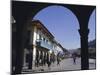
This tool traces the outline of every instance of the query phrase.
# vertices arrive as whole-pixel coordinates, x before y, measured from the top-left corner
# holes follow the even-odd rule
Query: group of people
[[[56,56],[54,53],[55,52],[50,53],[48,52],[44,52],[44,55],[42,51],[41,50],[39,54],[39,51],[37,51],[36,56],[35,66],[37,67],[42,66],[46,66],[47,65],[50,70],[50,68],[51,64],[57,62],[56,65],[59,66],[61,61],[61,56],[59,51]],[[73,60],[73,64],[76,64],[76,57],[77,57],[76,53],[73,53],[72,56]]]
[[[54,64],[56,60],[57,61],[57,65],[60,65],[60,61],[61,61],[60,57],[60,53],[56,54],[58,55],[56,57],[53,51],[52,53],[47,52],[43,54],[41,50],[41,52],[39,56],[39,51],[37,51],[36,56],[35,66],[37,67],[41,66],[45,66],[47,64],[49,68],[53,62]]]

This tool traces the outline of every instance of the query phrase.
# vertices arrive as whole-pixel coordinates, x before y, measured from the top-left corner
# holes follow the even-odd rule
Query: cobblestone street
[[[57,65],[57,62],[51,64],[50,68],[49,69],[47,65],[45,66],[34,67],[33,70],[23,71],[23,73],[30,72],[32,73],[37,72],[46,72],[50,71],[48,72],[53,71],[63,71],[67,70],[65,71],[76,70],[81,70],[81,58],[77,58],[76,60],[76,64],[73,64],[73,59],[71,58],[67,58],[69,59],[65,59],[60,62],[60,65]],[[95,69],[95,60],[91,59],[89,59],[90,64],[89,65],[89,69]]]

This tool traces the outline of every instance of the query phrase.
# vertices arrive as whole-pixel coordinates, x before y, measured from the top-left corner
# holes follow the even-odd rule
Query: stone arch
[[[53,12],[52,9],[57,9],[58,10],[58,12],[61,11],[61,13],[59,13],[58,18],[55,19],[54,25],[57,26],[57,23],[56,23],[58,20],[61,21],[62,24],[63,22],[67,24],[61,25],[61,29],[63,25],[66,29],[63,30],[67,30],[67,26],[68,26],[68,24],[69,24],[69,26],[72,26],[69,28],[69,31],[70,29],[72,30],[75,30],[76,29],[76,31],[75,32],[72,32],[73,35],[77,35],[78,37],[77,36],[75,40],[77,40],[78,39],[77,43],[78,42],[78,44],[80,44],[79,40],[80,41],[79,35],[77,31],[79,29],[79,23],[77,18],[76,15],[70,9],[66,8],[67,7],[61,6],[61,5],[50,5],[50,6],[48,6],[42,9],[36,13],[36,15],[33,17],[33,19],[37,19],[37,20],[40,19],[41,22],[43,21],[44,25],[48,25],[48,24],[45,24],[45,21],[48,22],[50,20],[50,22],[54,21],[52,20],[53,18],[57,17],[55,15],[56,15],[56,11],[54,11],[55,12],[55,15],[50,18],[50,19],[48,18],[51,16],[47,15],[45,16],[46,13],[45,12],[47,12],[47,14],[49,13],[49,14],[52,13],[53,14]],[[66,17],[63,18],[63,17],[60,17],[60,19],[58,19],[59,18],[59,15],[64,15],[62,13],[64,13]],[[41,18],[41,15],[43,19],[45,20],[44,22]],[[66,44],[66,47],[68,45],[68,46],[71,46],[69,44]],[[71,21],[71,23],[67,23],[68,21]],[[56,35],[56,33],[51,30],[51,32],[53,32]],[[63,34],[61,32],[62,30],[61,30],[59,34],[61,33],[61,35]],[[72,17],[71,19],[70,18],[68,19],[68,17]],[[50,25],[50,28],[52,26],[53,27],[53,25]],[[65,35],[67,35],[67,31],[66,31],[66,34]],[[49,27],[47,26],[47,28],[49,29]],[[73,43],[74,43],[74,40],[72,39],[73,40]],[[78,47],[81,47],[78,45],[78,47],[77,47],[78,48]],[[40,15],[40,18],[38,17]],[[46,19],[48,19],[47,21]],[[64,22],[63,20],[65,20]],[[50,10],[47,10],[50,9]],[[57,27],[55,28],[56,29]],[[71,37],[69,36],[71,38],[72,36]],[[68,42],[68,41],[65,41]],[[75,44],[72,44],[75,45]],[[59,10],[59,9],[61,9]],[[49,12],[51,12],[49,13]],[[42,14],[44,14],[42,15]],[[47,18],[45,19],[45,18]],[[76,41],[75,42],[76,43]],[[45,14],[44,13],[45,13]],[[68,14],[68,15],[67,14]],[[38,17],[38,18],[37,18]],[[51,18],[52,18],[52,19]],[[52,20],[52,21],[51,20]],[[59,25],[60,26],[60,25]],[[72,28],[72,29],[71,29]],[[59,31],[58,31],[59,32]],[[66,36],[65,36],[66,37]],[[65,39],[66,40],[66,39]],[[60,40],[61,41],[61,40]]]
[[[95,7],[96,6],[91,6],[75,5],[62,4],[50,3],[46,3],[30,2],[26,2],[16,1],[12,1],[12,14],[16,20],[17,27],[16,25],[17,30],[16,35],[17,41],[16,45],[17,43],[17,52],[16,52],[18,55],[16,61],[20,61],[18,62],[16,62],[15,73],[17,74],[21,73],[22,69],[23,56],[24,46],[26,31],[27,33],[26,29],[28,26],[28,25],[32,19],[35,14],[42,9],[48,6],[53,5],[60,5],[68,8],[76,15],[79,22],[80,28],[79,30],[81,42],[81,67],[82,70],[86,70],[89,69],[88,53],[88,35],[89,31],[88,26],[89,17],[91,14],[91,13]]]
[[[81,58],[82,56],[81,63],[81,68],[82,70],[89,69],[89,65],[88,54],[88,32],[89,34],[88,24],[89,18],[92,12],[95,7],[96,6],[87,6],[81,5],[83,6],[79,5],[78,6],[76,5],[70,5],[66,4],[68,5],[64,4],[56,4],[50,3],[48,4],[44,3],[40,3],[39,7],[36,7],[39,9],[35,11],[37,12],[32,11],[35,13],[32,15],[36,16],[34,15],[37,13],[45,8],[47,8],[47,7],[55,5],[62,6],[68,9],[75,15],[78,20],[80,29],[79,30],[80,37],[81,43]],[[41,4],[41,8],[40,6]],[[84,17],[83,15],[84,13]],[[85,11],[87,12],[84,12]],[[84,56],[85,55],[87,56]]]
[[[63,5],[63,4],[46,4],[46,5],[41,5],[41,7],[39,7],[39,9],[34,13],[34,11],[32,12],[34,18],[35,15],[37,15],[39,12],[41,12],[42,10],[45,10],[47,8],[52,6],[60,6],[60,7],[63,7],[69,10],[70,12],[73,13],[73,15],[76,17],[77,20],[78,20],[77,15],[73,11],[72,9],[70,9],[69,7],[67,7],[67,5]],[[79,22],[79,21],[78,21]]]

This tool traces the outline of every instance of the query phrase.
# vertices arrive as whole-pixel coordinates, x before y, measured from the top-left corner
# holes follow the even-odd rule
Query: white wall
[[[52,42],[49,38],[49,37],[42,32],[40,32],[42,31],[38,29],[37,34],[37,39],[39,39],[39,35],[41,35],[42,41],[44,37],[45,38],[45,42],[51,46],[54,47],[52,45],[54,44]],[[46,41],[47,39],[48,41],[49,42]]]
[[[61,51],[62,53],[62,49],[58,44],[57,46],[57,50],[60,52]]]

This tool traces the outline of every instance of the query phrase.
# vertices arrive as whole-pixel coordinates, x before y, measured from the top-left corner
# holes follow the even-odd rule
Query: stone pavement
[[[57,71],[66,71],[64,70],[68,71],[69,69],[69,71],[74,70],[81,70],[81,58],[77,58],[76,60],[76,64],[73,64],[73,59],[72,58],[68,58],[63,60],[60,62],[60,65],[57,65],[57,62],[51,64],[50,68],[49,69],[47,65],[45,66],[33,67],[33,69],[28,71],[33,73],[37,72],[44,72]],[[89,59],[90,64],[89,65],[89,69],[95,69],[95,60],[93,59]],[[27,71],[23,71],[23,73],[27,72],[28,70]]]

